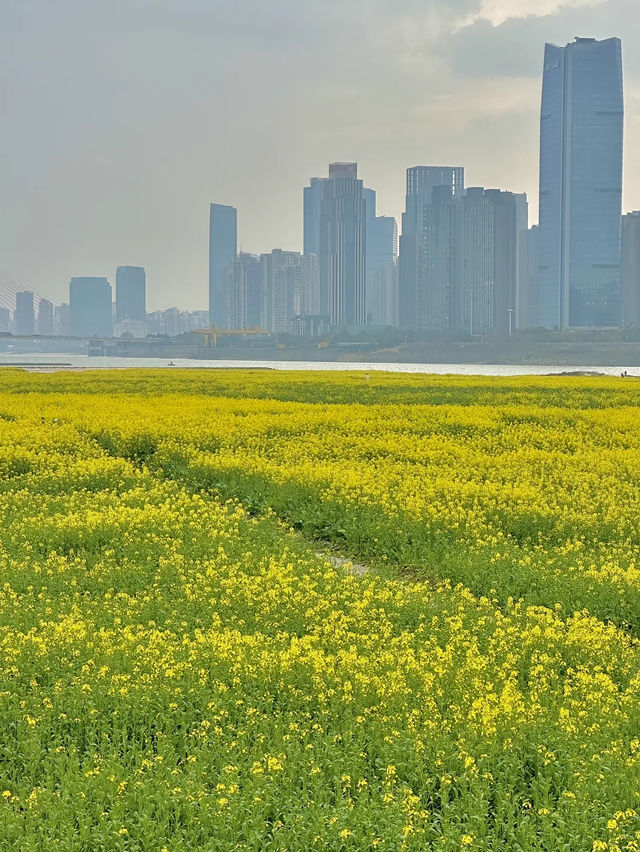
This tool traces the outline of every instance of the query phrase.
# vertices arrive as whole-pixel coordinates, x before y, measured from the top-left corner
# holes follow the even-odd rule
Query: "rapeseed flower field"
[[[135,371],[42,375],[6,370],[0,374],[0,848],[10,850],[361,850],[637,850],[640,845],[640,388],[631,380],[547,378],[508,379],[222,371]]]

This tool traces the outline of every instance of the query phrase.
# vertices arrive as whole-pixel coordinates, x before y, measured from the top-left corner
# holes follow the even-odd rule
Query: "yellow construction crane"
[[[205,339],[205,348],[217,347],[217,340],[219,336],[242,335],[263,335],[270,336],[270,332],[265,331],[257,327],[245,329],[220,329],[215,326],[208,328],[195,330],[191,333],[203,335]]]

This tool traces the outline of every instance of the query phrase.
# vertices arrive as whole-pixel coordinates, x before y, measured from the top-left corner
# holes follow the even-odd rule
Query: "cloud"
[[[639,0],[278,0],[0,0],[0,111],[5,119],[0,137],[0,182],[0,264],[44,294],[63,299],[70,274],[109,274],[119,263],[148,266],[151,305],[206,306],[208,202],[218,201],[239,207],[241,240],[247,249],[297,248],[301,241],[301,188],[311,174],[323,174],[332,159],[359,159],[362,177],[379,192],[379,210],[399,217],[404,205],[404,168],[417,163],[461,163],[473,183],[528,191],[533,205],[537,194],[538,119],[544,41],[564,43],[578,33],[603,37],[624,33],[629,48],[640,36]],[[631,49],[627,57],[629,152],[640,145],[640,98],[634,95],[632,75],[640,79],[640,53]],[[640,204],[640,174],[632,165],[627,172],[627,204]]]
[[[489,121],[508,113],[530,112],[532,103],[536,105],[539,94],[539,81],[529,78],[480,78],[474,79],[455,80],[455,85],[445,92],[435,94],[426,104],[415,106],[410,112],[411,118],[419,120],[430,120],[436,122],[440,128],[453,132],[460,132],[467,126],[480,118]]]
[[[572,8],[591,7],[602,4],[606,0],[482,0],[478,7],[459,22],[461,27],[472,25],[478,21],[486,20],[496,28],[510,20],[524,19],[536,17],[544,17],[557,14],[562,11]]]

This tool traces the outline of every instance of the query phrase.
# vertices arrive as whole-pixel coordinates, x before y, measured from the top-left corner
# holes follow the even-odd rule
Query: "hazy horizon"
[[[640,31],[640,11],[631,0],[430,0],[400,0],[393,12],[378,0],[348,3],[282,0],[238,2],[231,9],[218,0],[114,0],[108,5],[59,0],[54,9],[44,0],[5,0],[0,15],[0,95],[4,119],[1,143],[0,275],[9,275],[54,301],[66,301],[70,276],[105,275],[114,286],[117,265],[141,265],[147,269],[149,310],[176,305],[184,309],[207,308],[209,202],[234,205],[239,210],[239,241],[245,251],[302,250],[302,190],[312,176],[324,176],[331,160],[357,160],[364,183],[378,192],[378,212],[400,219],[404,204],[405,168],[421,164],[463,165],[467,184],[529,193],[532,223],[537,220],[539,117],[544,42],[566,43],[576,36],[622,37],[626,96],[625,211],[640,208],[640,172],[634,167],[634,153],[640,142],[640,60],[631,49]]]

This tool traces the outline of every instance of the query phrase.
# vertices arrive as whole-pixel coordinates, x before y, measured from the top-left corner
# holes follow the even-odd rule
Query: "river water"
[[[360,362],[266,361],[212,360],[175,359],[170,367],[168,359],[107,357],[57,353],[23,354],[0,353],[0,366],[20,365],[26,369],[42,371],[54,370],[123,369],[127,368],[254,369],[319,371],[335,370],[340,371],[355,371],[445,375],[450,374],[492,376],[547,375],[569,373],[598,373],[619,377],[626,367],[580,366],[456,364],[374,363]],[[628,371],[630,376],[640,376],[640,367]]]

